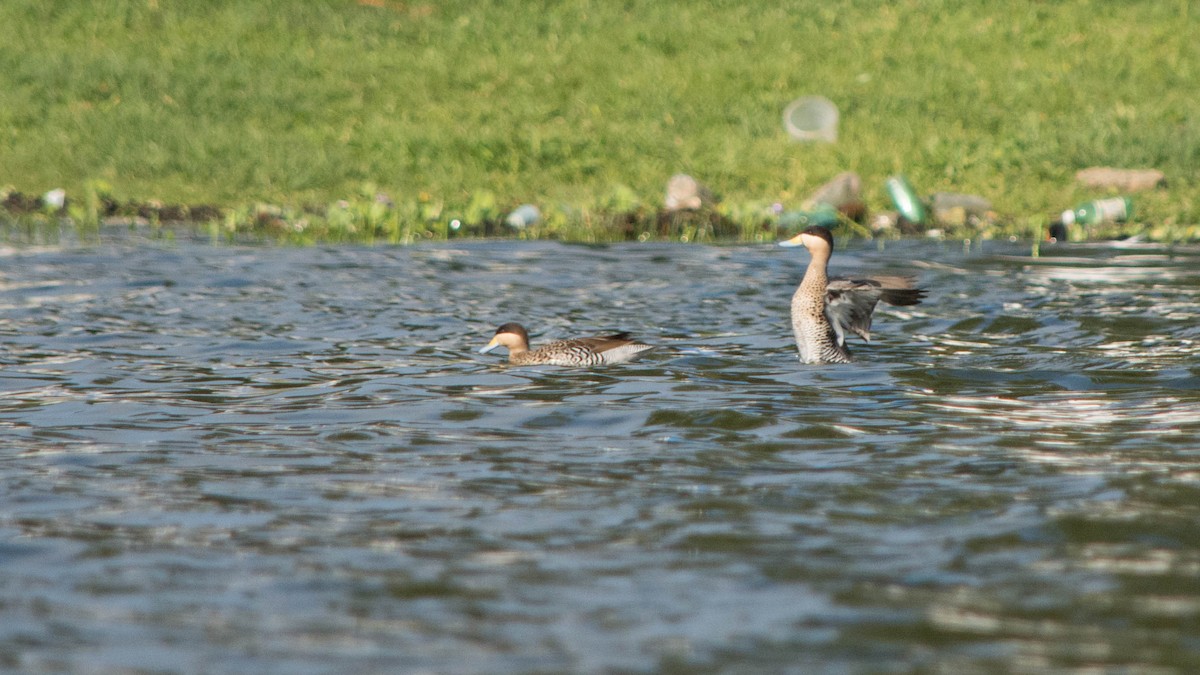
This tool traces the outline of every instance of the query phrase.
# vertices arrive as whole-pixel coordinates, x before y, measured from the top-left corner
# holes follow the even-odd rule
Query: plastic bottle
[[[1067,226],[1075,224],[1088,225],[1095,225],[1103,223],[1118,223],[1128,221],[1132,214],[1132,201],[1127,197],[1116,197],[1096,200],[1080,204],[1073,209],[1064,211],[1061,216],[1061,222]]]
[[[667,211],[690,210],[698,210],[707,203],[712,203],[712,194],[692,176],[685,174],[676,174],[669,179],[664,200],[664,206]]]
[[[888,178],[885,182],[885,188],[901,216],[913,224],[923,224],[927,218],[925,207],[917,196],[912,186],[905,177],[899,175]]]
[[[66,200],[66,193],[64,189],[60,188],[48,191],[41,198],[43,205],[47,211],[59,211],[64,207]]]
[[[536,224],[541,221],[541,213],[537,206],[530,204],[522,204],[507,215],[505,220],[506,224],[515,229],[522,229],[528,226]]]

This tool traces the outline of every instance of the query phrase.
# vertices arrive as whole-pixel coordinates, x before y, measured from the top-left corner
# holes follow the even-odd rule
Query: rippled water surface
[[[1200,251],[1168,248],[1059,247],[1031,260],[1024,244],[851,244],[835,254],[834,269],[916,272],[930,296],[917,308],[879,308],[871,345],[856,340],[858,363],[811,367],[798,363],[785,315],[808,254],[774,247],[643,244],[591,247],[528,242],[469,242],[397,248],[275,248],[156,242],[123,235],[92,245],[0,251],[0,613],[0,668],[27,672],[480,673],[569,672],[954,672],[1068,669],[1193,672],[1200,667]],[[525,322],[536,341],[621,328],[664,347],[639,363],[605,369],[509,368],[498,353],[477,354],[500,322]]]

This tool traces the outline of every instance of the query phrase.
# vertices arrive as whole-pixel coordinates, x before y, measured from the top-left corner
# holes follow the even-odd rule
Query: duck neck
[[[827,268],[830,255],[828,252],[820,251],[816,251],[811,254],[812,256],[801,285],[808,286],[818,286],[823,289],[827,284]]]

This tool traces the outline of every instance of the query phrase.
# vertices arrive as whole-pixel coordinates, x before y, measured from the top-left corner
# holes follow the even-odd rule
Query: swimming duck
[[[598,336],[554,341],[530,351],[528,334],[525,328],[517,323],[506,323],[498,328],[490,342],[479,351],[484,354],[500,346],[507,347],[509,354],[509,363],[520,365],[594,366],[627,362],[639,357],[653,346],[633,341],[627,331]]]
[[[900,276],[870,276],[857,278],[827,277],[827,267],[833,248],[833,239],[829,230],[821,226],[812,226],[779,245],[787,247],[804,245],[812,256],[806,272],[791,301],[791,320],[801,360],[806,363],[846,363],[853,360],[844,339],[848,330],[868,341],[873,310],[879,300],[899,307],[918,304],[926,291],[914,287],[913,278]]]

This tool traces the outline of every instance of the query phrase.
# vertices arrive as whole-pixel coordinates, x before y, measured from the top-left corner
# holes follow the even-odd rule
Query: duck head
[[[499,327],[489,343],[484,347],[480,349],[480,353],[487,353],[498,347],[502,346],[508,349],[510,353],[528,351],[528,335],[526,329],[519,324],[510,322]]]
[[[780,246],[787,247],[803,246],[811,252],[827,252],[832,251],[833,245],[832,235],[828,229],[822,226],[810,226],[792,238],[779,243]]]

